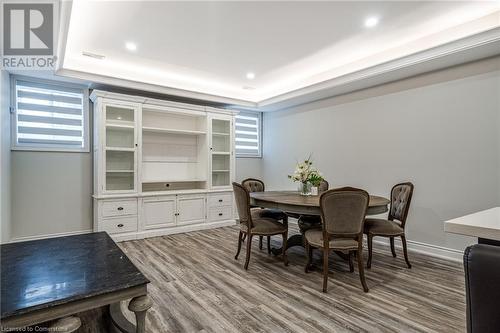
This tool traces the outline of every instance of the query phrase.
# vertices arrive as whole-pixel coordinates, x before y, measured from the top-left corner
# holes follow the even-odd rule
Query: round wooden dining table
[[[250,193],[251,205],[271,209],[278,209],[287,213],[291,213],[297,215],[313,215],[317,216],[321,215],[320,210],[319,195],[313,196],[306,196],[302,195],[296,191],[267,191],[263,192],[254,192]],[[377,215],[388,211],[389,199],[379,196],[370,195],[368,208],[366,214],[367,215]],[[287,245],[287,249],[293,246],[303,246],[302,234],[297,234],[291,236],[288,240]],[[277,254],[281,253],[281,249],[273,249],[273,253]]]

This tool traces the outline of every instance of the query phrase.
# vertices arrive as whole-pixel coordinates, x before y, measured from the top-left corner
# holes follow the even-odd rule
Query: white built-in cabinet
[[[91,93],[94,109],[94,231],[106,231],[116,240],[136,239],[234,224],[234,203],[231,184],[235,175],[234,138],[234,111],[95,90]]]

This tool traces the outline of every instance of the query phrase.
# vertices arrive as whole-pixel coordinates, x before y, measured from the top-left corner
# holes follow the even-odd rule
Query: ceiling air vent
[[[103,55],[101,55],[89,52],[83,51],[82,54],[84,56],[94,58],[100,60],[104,59],[106,57]]]

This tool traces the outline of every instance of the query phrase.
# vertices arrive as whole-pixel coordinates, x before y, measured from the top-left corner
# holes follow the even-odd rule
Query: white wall
[[[1,70],[0,85],[0,204],[0,234],[1,232],[0,242],[4,243],[10,239],[11,231],[11,201],[10,197],[11,185],[11,166],[10,143],[10,112],[9,108],[10,104],[10,83],[8,71]]]
[[[268,189],[297,188],[285,176],[293,171],[295,162],[312,154],[317,167],[321,170],[334,187],[349,185],[366,189],[369,193],[388,196],[391,186],[399,181],[412,181],[416,186],[408,223],[408,236],[410,240],[461,250],[474,239],[443,233],[443,220],[499,205],[500,201],[500,155],[499,133],[500,57],[425,75],[276,113],[264,113],[264,154],[262,172]]]
[[[238,183],[247,178],[253,178],[262,179],[262,169],[261,171],[262,164],[262,160],[259,158],[248,158],[236,158],[236,175],[235,179]]]

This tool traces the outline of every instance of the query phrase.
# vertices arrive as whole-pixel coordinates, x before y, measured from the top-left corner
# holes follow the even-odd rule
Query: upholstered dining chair
[[[386,237],[390,239],[391,250],[393,257],[396,257],[394,242],[394,237],[401,237],[403,248],[404,257],[408,268],[412,268],[408,258],[407,247],[405,232],[405,227],[408,214],[413,193],[414,185],[410,182],[396,184],[391,191],[391,202],[388,217],[387,219],[381,219],[369,218],[365,220],[364,233],[367,234],[369,256],[367,263],[367,268],[371,268],[372,254],[372,239],[376,236]]]
[[[258,179],[252,178],[248,178],[243,180],[241,184],[244,187],[250,192],[265,192],[265,185],[263,181]],[[261,209],[259,214],[263,217],[270,217],[275,219],[282,220],[288,219],[288,217],[283,211],[276,209],[264,209],[255,206],[251,206],[254,210]],[[267,238],[267,249],[269,254],[271,253],[270,240],[270,235]],[[263,245],[263,236],[259,236],[259,249],[263,250],[262,249]],[[246,236],[245,234],[242,240],[245,240]]]
[[[327,293],[328,273],[328,263],[330,250],[347,252],[349,256],[349,262],[350,272],[354,271],[352,259],[352,253],[356,254],[360,279],[365,292],[369,291],[365,280],[364,271],[364,265],[362,257],[363,235],[363,228],[366,212],[369,202],[369,196],[367,192],[360,189],[347,187],[325,191],[320,198],[320,205],[322,224],[322,230],[312,229],[305,232],[305,245],[307,257],[307,261],[305,271],[307,273],[312,261],[312,252],[313,248],[323,249],[323,292]]]
[[[241,185],[235,182],[232,183],[237,208],[239,217],[240,229],[238,239],[238,248],[234,259],[237,259],[241,250],[242,239],[243,235],[247,235],[246,258],[244,268],[248,270],[249,261],[251,252],[252,236],[265,236],[282,235],[283,239],[283,249],[282,254],[285,265],[288,265],[286,254],[286,250],[288,231],[287,219],[283,219],[283,224],[274,218],[261,216],[260,211],[250,211],[250,200],[249,191]]]
[[[314,228],[321,229],[321,218],[320,216],[310,215],[301,215],[297,217],[298,219],[298,225],[301,231],[301,233],[306,233],[304,232],[308,230]],[[323,192],[325,192],[329,189],[329,185],[328,181],[324,180],[322,180],[318,188],[318,192],[320,196]]]

